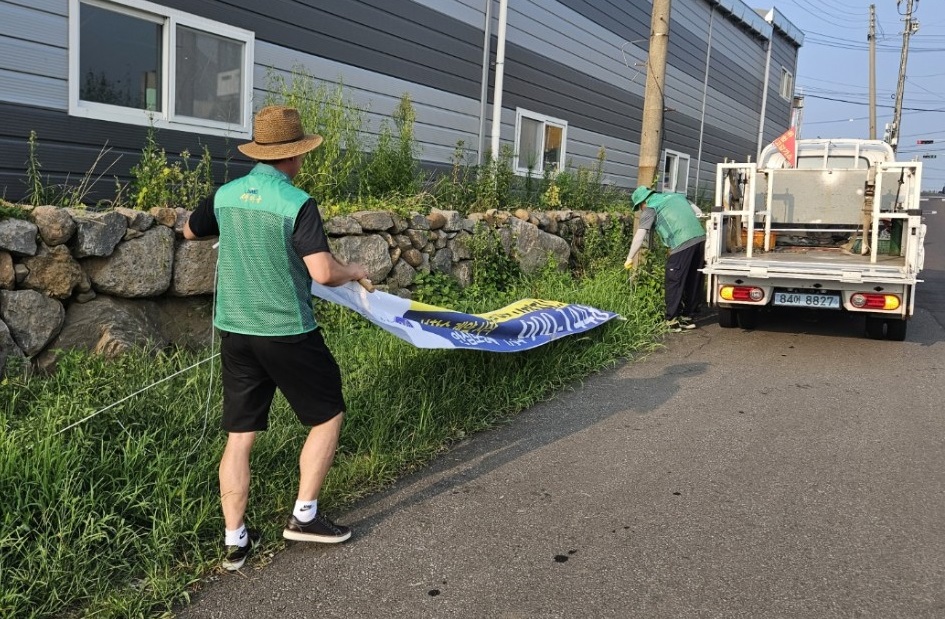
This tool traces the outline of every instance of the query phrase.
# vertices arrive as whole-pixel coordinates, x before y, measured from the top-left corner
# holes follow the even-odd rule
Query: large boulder
[[[37,244],[36,240],[38,229],[34,223],[19,219],[8,218],[0,220],[0,249],[19,255],[34,255],[37,249]]]
[[[173,275],[169,292],[173,295],[180,296],[206,295],[214,293],[214,277],[217,261],[216,240],[186,240],[179,242],[176,248],[173,261]]]
[[[51,297],[59,299],[68,299],[72,294],[74,289],[78,287],[88,289],[87,277],[79,264],[72,256],[68,248],[62,245],[58,245],[51,247],[41,244],[39,250],[35,256],[23,259],[24,266],[28,269],[28,273],[22,283],[23,287],[38,291]]]
[[[73,255],[77,258],[83,258],[93,256],[107,256],[111,255],[120,241],[124,238],[127,228],[127,218],[115,212],[101,213],[91,213],[75,209],[68,209],[77,226],[73,242]]]
[[[32,221],[37,225],[40,237],[47,246],[56,246],[68,242],[76,232],[77,226],[75,221],[67,210],[53,206],[37,206],[30,214]]]
[[[90,258],[84,261],[83,265],[96,291],[115,296],[131,298],[151,297],[163,294],[170,286],[173,270],[175,233],[169,228],[164,226],[157,226],[145,232],[141,237],[127,241],[118,246],[112,255],[106,258]]]
[[[31,356],[41,351],[60,331],[63,325],[65,310],[60,302],[33,290],[18,290],[14,291],[2,290],[0,294],[0,317],[9,329],[13,339],[25,355]]]
[[[543,232],[535,225],[512,217],[509,222],[514,238],[514,255],[524,273],[532,273],[540,270],[546,266],[550,256],[554,261],[558,269],[563,270],[567,268],[570,255],[570,247],[565,239]]]
[[[368,273],[368,277],[371,281],[379,282],[385,279],[393,267],[393,263],[389,251],[389,243],[382,237],[376,234],[354,237],[344,237],[336,239],[329,239],[332,252],[339,260],[345,263],[358,263],[364,266]]]
[[[10,374],[12,369],[21,367],[26,361],[26,357],[14,340],[7,325],[0,319],[0,379],[5,375]]]

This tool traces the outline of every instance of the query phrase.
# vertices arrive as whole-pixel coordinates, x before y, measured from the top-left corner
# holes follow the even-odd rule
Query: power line
[[[831,97],[810,94],[806,94],[803,96],[807,97],[844,103],[858,105],[868,105],[868,103]],[[916,112],[934,112],[936,113],[945,112],[945,108],[932,109],[904,107],[901,109]],[[889,105],[880,105],[877,107],[894,107]]]

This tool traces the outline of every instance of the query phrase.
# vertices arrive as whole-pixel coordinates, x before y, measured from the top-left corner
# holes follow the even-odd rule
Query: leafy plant
[[[180,153],[179,158],[169,162],[166,152],[155,140],[155,129],[152,124],[148,130],[144,147],[139,161],[131,170],[130,198],[132,206],[143,211],[155,207],[171,207],[180,206],[191,209],[195,208],[197,203],[212,192],[214,184],[212,173],[212,160],[208,147],[204,146],[203,153],[194,168],[190,168],[190,153],[186,150]]]
[[[447,307],[453,307],[459,304],[460,296],[460,288],[456,280],[448,275],[431,271],[426,273],[420,273],[414,278],[413,292],[412,298],[418,302]]]
[[[295,180],[296,185],[305,190],[319,202],[344,202],[356,194],[358,174],[363,164],[363,146],[362,129],[364,113],[345,92],[344,84],[340,80],[333,88],[318,81],[300,65],[294,68],[288,79],[283,75],[269,72],[269,93],[266,98],[266,105],[279,104],[297,108],[306,131],[317,133],[323,137],[323,144],[306,156],[301,170]]]
[[[360,177],[361,196],[384,197],[392,195],[408,195],[417,193],[421,185],[421,177],[417,158],[420,151],[415,139],[414,132],[416,113],[412,105],[409,93],[405,93],[393,115],[393,122],[396,129],[396,135],[386,120],[382,123],[375,148],[367,157],[367,163]]]
[[[498,209],[505,208],[513,203],[512,194],[513,185],[516,177],[512,168],[513,150],[507,145],[500,148],[499,158],[493,158],[491,152],[483,166],[479,169],[474,188],[474,198],[470,210],[482,212],[494,208]]]
[[[450,172],[435,179],[432,191],[436,199],[441,204],[440,208],[467,212],[475,197],[474,188],[474,180],[477,174],[477,167],[466,162],[469,155],[463,140],[458,140],[451,157]]]

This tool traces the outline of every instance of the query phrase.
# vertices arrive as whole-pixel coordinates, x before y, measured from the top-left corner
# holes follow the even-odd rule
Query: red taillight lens
[[[883,310],[887,311],[899,309],[901,302],[899,295],[863,292],[853,294],[850,299],[850,303],[857,309],[878,310]]]
[[[727,285],[721,287],[719,294],[722,299],[729,301],[737,301],[758,302],[764,300],[764,291],[760,288],[748,286],[731,286]]]

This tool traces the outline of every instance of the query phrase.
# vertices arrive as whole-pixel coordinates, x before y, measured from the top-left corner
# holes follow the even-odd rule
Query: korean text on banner
[[[592,329],[618,316],[614,313],[583,305],[536,299],[524,299],[492,312],[481,314],[469,314],[416,302],[379,291],[369,292],[355,282],[335,287],[325,286],[312,282],[313,295],[356,311],[373,323],[419,348],[462,348],[498,352],[513,352],[534,348],[560,338]]]
[[[790,167],[796,167],[796,132],[793,126],[773,141],[773,143],[780,153],[785,159]]]

